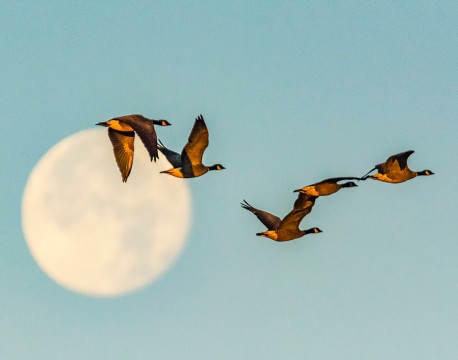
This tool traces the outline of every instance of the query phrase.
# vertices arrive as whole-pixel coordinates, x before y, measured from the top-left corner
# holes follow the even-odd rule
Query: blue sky
[[[281,359],[454,359],[458,354],[458,245],[456,180],[458,92],[458,5],[453,1],[372,2],[348,1],[343,3],[263,1],[201,2],[100,1],[84,4],[57,1],[3,2],[0,17],[0,92],[2,185],[0,275],[0,353],[7,359]],[[38,267],[29,252],[21,231],[21,199],[26,180],[36,163],[57,142],[100,121],[132,112],[170,120],[174,125],[160,136],[170,148],[180,149],[197,114],[203,113],[210,131],[210,146],[204,160],[209,164],[220,162],[228,169],[189,181],[192,194],[193,221],[187,245],[174,267],[160,281],[144,289],[119,298],[92,298],[70,292],[50,280]],[[324,232],[281,245],[254,235],[265,228],[256,218],[238,206],[241,200],[283,217],[294,202],[293,190],[331,176],[360,176],[392,154],[414,148],[415,152],[408,161],[413,170],[431,169],[437,174],[397,185],[369,181],[319,200],[301,227],[319,226]]]

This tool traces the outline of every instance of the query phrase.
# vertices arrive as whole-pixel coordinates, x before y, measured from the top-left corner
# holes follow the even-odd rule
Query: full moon
[[[24,235],[31,253],[42,270],[57,283],[71,290],[93,296],[115,296],[142,288],[160,277],[173,263],[183,248],[190,227],[191,209],[190,191],[186,181],[158,173],[171,166],[161,154],[157,163],[151,162],[147,152],[137,135],[135,142],[135,154],[131,173],[127,182],[123,183],[114,158],[112,146],[105,129],[92,129],[77,133],[59,142],[44,155],[30,174],[23,194],[22,207],[22,224]]]

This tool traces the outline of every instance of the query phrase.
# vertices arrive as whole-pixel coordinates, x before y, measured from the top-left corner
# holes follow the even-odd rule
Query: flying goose
[[[314,203],[314,198],[313,201],[309,201],[309,204],[303,208],[299,209],[294,209],[287,214],[282,220],[280,218],[265,211],[257,209],[252,206],[245,200],[240,204],[243,208],[251,212],[266,226],[268,230],[255,235],[266,237],[278,242],[289,241],[311,233],[318,233],[322,232],[319,228],[315,227],[305,230],[300,230],[299,225],[303,218],[308,214],[309,214]]]
[[[108,128],[108,135],[113,146],[114,155],[122,177],[122,181],[126,182],[131,170],[133,162],[134,146],[134,141],[135,133],[137,133],[148,151],[151,159],[155,161],[158,157],[157,144],[157,136],[153,125],[165,126],[172,125],[166,120],[161,119],[159,120],[150,119],[138,114],[133,114],[114,118],[105,122],[98,123],[95,125],[103,126]]]
[[[198,177],[206,173],[211,170],[221,170],[226,168],[220,164],[216,164],[211,166],[202,165],[202,160],[203,154],[209,143],[209,134],[203,116],[199,115],[196,119],[188,139],[187,143],[182,150],[181,155],[167,148],[159,140],[158,148],[171,164],[173,168],[161,172],[180,178],[189,178]]]
[[[375,166],[374,168],[361,178],[361,180],[365,180],[368,178],[384,182],[393,183],[401,183],[405,181],[409,180],[417,176],[427,176],[435,174],[430,170],[425,170],[418,172],[410,170],[407,164],[407,160],[410,155],[414,153],[413,149],[408,151],[390,156],[386,161]],[[378,173],[373,175],[369,175],[373,170],[378,170]]]
[[[298,192],[312,196],[327,196],[339,191],[341,188],[354,187],[358,186],[353,182],[347,182],[342,184],[338,184],[339,181],[348,180],[361,180],[361,178],[353,177],[334,177],[336,178],[331,178],[323,180],[319,182],[306,186],[300,189],[294,190],[294,192]]]

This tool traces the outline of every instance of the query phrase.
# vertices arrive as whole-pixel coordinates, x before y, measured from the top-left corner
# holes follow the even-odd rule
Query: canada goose
[[[338,184],[339,181],[348,180],[361,180],[361,178],[353,177],[338,177],[326,179],[316,183],[306,186],[300,189],[294,190],[294,192],[298,192],[312,196],[327,196],[332,194],[338,191],[342,188],[351,187],[356,187],[357,185],[353,182],[347,182],[342,184]]]
[[[302,237],[307,234],[323,232],[319,228],[315,227],[305,230],[300,230],[299,225],[303,218],[310,212],[315,200],[309,202],[309,206],[299,209],[294,209],[287,214],[282,220],[280,218],[265,211],[260,210],[253,207],[245,200],[243,200],[242,207],[251,212],[266,226],[268,230],[255,235],[266,237],[278,242],[287,241]]]
[[[134,144],[135,133],[137,133],[148,151],[151,159],[155,161],[158,157],[157,144],[157,138],[154,125],[165,126],[172,125],[166,120],[161,119],[159,120],[150,119],[138,114],[133,114],[114,118],[105,122],[96,123],[96,125],[107,127],[110,140],[112,144],[116,161],[122,176],[122,181],[126,182],[131,170],[133,162]]]
[[[158,149],[164,154],[173,167],[173,168],[160,172],[181,178],[189,178],[198,177],[206,173],[211,170],[221,170],[226,168],[220,164],[216,164],[211,166],[206,166],[202,164],[202,160],[203,154],[209,143],[209,134],[203,116],[199,115],[196,119],[188,139],[187,143],[182,150],[181,155],[167,148],[159,141]]]
[[[377,165],[360,179],[365,180],[368,178],[375,180],[391,183],[401,183],[405,181],[409,180],[417,176],[427,176],[435,174],[430,170],[424,170],[419,172],[413,171],[409,169],[407,164],[407,160],[410,155],[414,153],[413,149],[408,151],[390,156],[385,162]],[[369,175],[373,170],[378,170],[378,173],[373,175]]]

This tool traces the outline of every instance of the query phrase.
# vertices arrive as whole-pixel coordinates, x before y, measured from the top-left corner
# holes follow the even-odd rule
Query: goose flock
[[[139,136],[150,156],[151,162],[159,157],[158,151],[162,153],[173,167],[161,172],[179,178],[192,178],[201,176],[212,170],[222,170],[226,168],[220,164],[207,166],[202,163],[203,155],[209,144],[209,133],[202,114],[196,118],[187,142],[180,154],[167,148],[157,137],[154,125],[161,126],[170,126],[169,121],[162,119],[150,119],[138,114],[134,114],[114,118],[97,124],[108,128],[108,135],[113,147],[114,156],[121,174],[122,181],[126,182],[130,174],[133,163],[135,133]],[[256,233],[257,236],[263,236],[278,242],[282,242],[297,239],[309,234],[314,234],[322,232],[319,228],[315,227],[305,230],[298,229],[300,224],[304,217],[310,213],[318,197],[331,195],[343,188],[357,187],[356,182],[346,180],[364,181],[370,179],[390,183],[401,183],[419,176],[427,176],[435,174],[430,170],[416,171],[410,170],[407,164],[408,157],[415,152],[411,150],[389,156],[385,162],[375,165],[375,167],[362,177],[333,177],[293,191],[299,193],[291,211],[282,219],[268,212],[255,208],[245,200],[241,203],[242,207],[255,215],[267,229],[267,231]],[[370,176],[376,169],[377,173]]]

